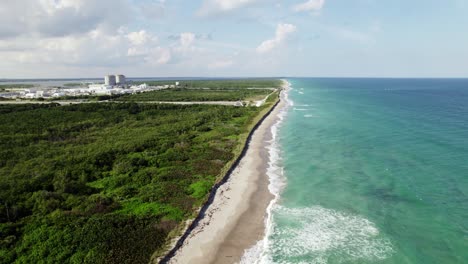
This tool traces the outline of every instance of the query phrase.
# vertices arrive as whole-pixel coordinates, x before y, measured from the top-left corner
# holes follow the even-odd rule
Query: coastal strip
[[[269,180],[266,173],[268,162],[268,153],[264,143],[271,138],[271,127],[277,120],[278,114],[284,105],[284,101],[280,99],[257,123],[250,132],[241,153],[232,165],[222,180],[213,187],[207,202],[201,208],[196,218],[191,222],[186,230],[166,256],[161,259],[158,263],[234,263],[239,261],[246,250],[263,238],[265,230],[265,220],[267,208],[270,202],[274,197],[268,190]],[[284,86],[288,85],[285,80]]]

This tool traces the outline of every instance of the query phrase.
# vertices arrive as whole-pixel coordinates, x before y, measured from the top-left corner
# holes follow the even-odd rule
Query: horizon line
[[[319,79],[468,79],[468,76],[462,77],[420,77],[416,76],[410,77],[402,77],[396,76],[384,77],[356,76],[218,76],[214,77],[202,76],[178,76],[160,77],[152,76],[126,76],[127,79],[163,79],[170,80],[185,79],[189,80],[202,79],[283,79],[287,78],[296,79],[302,78]],[[100,77],[50,77],[52,78],[43,77],[33,78],[35,77],[21,78],[0,78],[0,82],[15,81],[32,81],[39,80],[43,81],[50,80],[88,80],[103,79],[104,76]]]

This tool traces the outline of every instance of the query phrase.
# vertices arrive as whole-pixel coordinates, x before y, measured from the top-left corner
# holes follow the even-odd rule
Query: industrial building
[[[114,75],[109,75],[105,76],[105,85],[108,86],[112,86],[116,85],[116,76]]]
[[[108,75],[104,77],[105,85],[108,86],[114,86],[116,85],[121,86],[125,86],[126,84],[126,79],[125,75],[120,74],[118,75]]]
[[[71,97],[99,95],[131,94],[150,91],[154,91],[171,88],[175,88],[180,84],[176,81],[175,85],[170,85],[150,86],[145,83],[141,84],[132,85],[132,81],[128,86],[125,75],[120,74],[118,75],[108,75],[104,77],[104,84],[100,83],[83,83],[79,84],[75,87],[57,87],[35,88],[28,88],[13,92],[8,91],[0,93],[0,97],[12,99],[22,98],[26,99],[49,98],[69,96]]]
[[[126,77],[123,75],[116,75],[116,84],[119,85],[123,86],[126,85]]]

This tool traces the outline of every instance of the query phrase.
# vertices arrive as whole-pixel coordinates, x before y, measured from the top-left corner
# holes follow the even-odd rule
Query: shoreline
[[[219,186],[211,202],[200,215],[200,219],[195,219],[196,223],[186,233],[184,239],[179,239],[178,244],[160,263],[234,263],[239,262],[246,251],[254,246],[265,237],[265,220],[267,216],[267,209],[271,202],[275,198],[269,189],[270,180],[267,174],[267,170],[269,163],[268,143],[273,137],[271,129],[279,119],[279,112],[287,105],[283,97],[283,90],[279,101],[265,116],[254,129],[246,144],[246,150],[226,181]],[[283,88],[287,86],[287,82],[283,80]]]

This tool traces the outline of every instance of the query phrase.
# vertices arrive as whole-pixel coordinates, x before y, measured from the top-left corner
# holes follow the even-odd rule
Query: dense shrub
[[[177,225],[193,214],[194,209],[201,204],[226,163],[234,157],[234,148],[241,143],[239,135],[248,132],[247,127],[262,108],[248,107],[159,105],[127,103],[99,103],[64,106],[50,105],[0,105],[0,208],[0,263],[146,263],[153,252],[163,245],[170,231]]]

